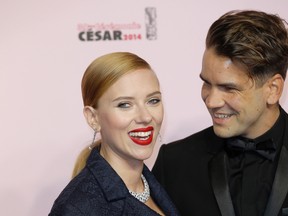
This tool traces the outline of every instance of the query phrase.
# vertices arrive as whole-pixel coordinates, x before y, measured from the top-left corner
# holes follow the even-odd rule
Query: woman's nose
[[[148,109],[145,107],[140,107],[137,112],[137,114],[135,120],[138,123],[144,123],[146,124],[151,122],[152,118],[152,116]]]

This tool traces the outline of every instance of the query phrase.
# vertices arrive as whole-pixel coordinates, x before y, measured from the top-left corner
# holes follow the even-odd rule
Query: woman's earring
[[[159,142],[162,142],[162,137],[159,131],[158,136]]]
[[[93,149],[93,145],[95,141],[97,133],[97,131],[98,130],[94,129],[94,133],[92,142],[90,146],[89,145],[89,150],[92,150]]]

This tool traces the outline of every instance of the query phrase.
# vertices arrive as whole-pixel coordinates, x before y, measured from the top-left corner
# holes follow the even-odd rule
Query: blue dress
[[[130,216],[135,215],[142,216],[155,216],[159,214],[132,196],[122,180],[105,159],[101,156],[95,147],[88,158],[86,167],[74,178],[70,182],[55,201],[50,213],[49,216],[117,216],[124,215]],[[161,209],[165,215],[174,216],[180,215],[177,210],[164,190],[147,167],[144,164],[143,174],[149,184],[150,190],[150,194],[153,199]]]

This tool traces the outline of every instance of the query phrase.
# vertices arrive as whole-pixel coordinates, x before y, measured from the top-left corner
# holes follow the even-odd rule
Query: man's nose
[[[208,108],[210,109],[222,107],[225,104],[222,93],[219,90],[215,89],[210,89],[210,90],[206,92],[206,97],[205,95],[204,101],[207,107]]]

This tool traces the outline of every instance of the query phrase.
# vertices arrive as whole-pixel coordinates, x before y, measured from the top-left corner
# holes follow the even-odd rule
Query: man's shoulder
[[[219,139],[215,134],[213,130],[213,127],[211,126],[193,134],[181,139],[165,144],[163,144],[161,148],[164,149],[165,147],[165,151],[177,151],[181,150],[185,151],[191,149],[191,150],[197,148],[205,148],[206,144],[213,142],[217,139]]]
[[[204,141],[208,138],[211,138],[216,137],[216,136],[213,130],[213,126],[209,127],[197,132],[185,137],[185,138],[180,139],[167,144],[168,145],[172,146],[177,144],[178,145],[182,144],[183,145],[187,144],[185,143],[190,143],[192,141]]]

